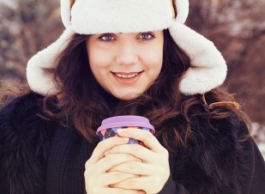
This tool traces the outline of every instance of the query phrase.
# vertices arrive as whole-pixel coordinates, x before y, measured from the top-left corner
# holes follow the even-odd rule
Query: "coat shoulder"
[[[43,96],[33,92],[27,94],[13,99],[2,107],[0,111],[0,159],[1,157],[0,166],[0,188],[1,193],[16,193],[16,191],[21,191],[21,193],[35,193],[41,191],[45,192],[45,184],[44,186],[46,161],[48,156],[50,144],[56,124],[54,121],[47,121],[39,117],[37,114],[41,112]],[[14,192],[10,192],[14,189]]]
[[[240,116],[234,112],[231,108],[230,112],[230,116],[229,116],[225,118],[213,118],[208,115],[206,116],[201,116],[199,115],[192,118],[192,126],[193,132],[199,136],[200,137],[207,138],[209,141],[217,139],[224,140],[233,143],[237,142],[239,140],[243,140],[248,134],[249,136],[249,130],[246,124]],[[231,140],[234,139],[234,141]]]
[[[194,137],[187,140],[187,149],[183,149],[175,159],[173,178],[177,183],[183,184],[188,191],[193,194],[198,194],[202,193],[207,194],[242,194],[250,188],[249,179],[254,168],[254,164],[252,159],[253,155],[253,142],[251,137],[244,141],[249,133],[248,127],[235,112],[231,111],[231,115],[229,117],[222,119],[211,119],[207,116],[198,115],[193,117],[191,120],[191,130]]]
[[[32,112],[32,108],[34,108],[35,111],[38,105],[38,100],[39,102],[42,98],[43,100],[43,96],[33,92],[31,92],[22,96],[16,97],[12,97],[0,110],[1,117],[8,117],[9,114],[15,115],[19,115],[23,112],[22,117],[25,112],[23,111],[26,111],[27,115],[29,112],[27,111],[31,110]]]

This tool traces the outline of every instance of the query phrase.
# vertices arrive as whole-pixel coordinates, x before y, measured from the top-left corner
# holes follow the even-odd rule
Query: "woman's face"
[[[152,31],[154,32],[136,33],[116,33],[94,34],[87,39],[87,49],[90,67],[94,76],[98,82],[107,92],[120,99],[129,100],[136,98],[148,89],[156,79],[161,71],[163,58],[163,46],[164,42],[163,31]]]

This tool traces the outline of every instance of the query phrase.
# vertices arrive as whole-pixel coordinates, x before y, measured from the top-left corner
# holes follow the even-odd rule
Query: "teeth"
[[[136,76],[140,73],[135,73],[137,74],[127,75],[129,76],[124,75],[116,74],[115,75],[121,78],[131,78]]]

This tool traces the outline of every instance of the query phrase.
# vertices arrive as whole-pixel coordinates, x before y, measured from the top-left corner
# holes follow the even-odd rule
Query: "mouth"
[[[116,72],[117,73],[111,72],[116,81],[122,84],[132,84],[136,82],[138,81],[136,80],[139,80],[141,76],[144,71],[140,71],[142,72],[136,72],[124,73],[118,72],[120,73]],[[126,74],[128,75],[125,75]]]
[[[132,72],[128,73],[120,72],[111,72],[112,74],[120,78],[126,79],[130,79],[136,77],[137,76],[144,71],[144,70],[140,72]]]

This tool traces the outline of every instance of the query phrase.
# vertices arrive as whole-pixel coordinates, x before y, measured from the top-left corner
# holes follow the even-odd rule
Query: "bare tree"
[[[6,84],[18,84],[22,81],[25,81],[25,68],[29,58],[47,46],[52,42],[59,37],[63,29],[60,17],[60,7],[59,0],[0,0],[0,80]]]

